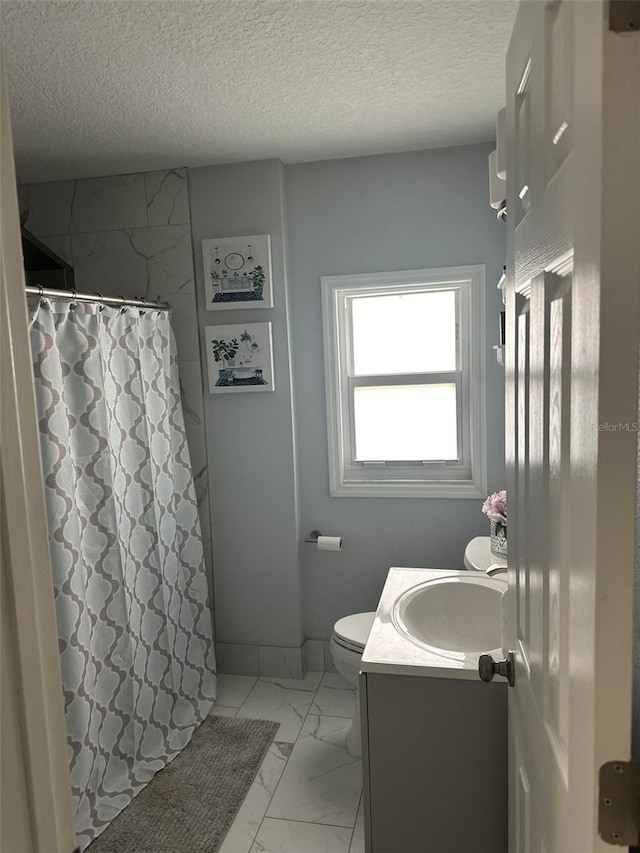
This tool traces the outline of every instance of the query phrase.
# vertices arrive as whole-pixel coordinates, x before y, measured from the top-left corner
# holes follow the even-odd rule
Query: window
[[[485,496],[486,442],[484,399],[484,266],[326,277],[322,281],[330,482],[332,496],[475,497]]]

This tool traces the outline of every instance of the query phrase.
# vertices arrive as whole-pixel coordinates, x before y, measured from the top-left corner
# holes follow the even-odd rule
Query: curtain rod
[[[141,308],[154,309],[164,311],[170,310],[171,306],[165,302],[155,302],[137,298],[127,298],[120,296],[116,297],[104,296],[98,293],[92,294],[80,293],[73,291],[54,289],[28,285],[25,289],[27,294],[38,296],[42,298],[63,299],[82,302],[98,302],[102,305],[121,307],[131,306]]]

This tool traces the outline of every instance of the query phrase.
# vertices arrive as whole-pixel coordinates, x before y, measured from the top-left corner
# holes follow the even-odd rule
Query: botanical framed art
[[[256,235],[252,236],[208,239],[202,241],[205,287],[205,302],[207,310],[214,311],[273,307],[270,239],[270,235]]]
[[[209,385],[209,393],[239,393],[251,391],[274,391],[273,353],[272,348],[272,323],[266,322],[253,324],[221,325],[205,327]]]

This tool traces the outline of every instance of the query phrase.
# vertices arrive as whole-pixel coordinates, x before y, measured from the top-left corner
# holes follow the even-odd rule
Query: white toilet
[[[507,563],[505,559],[492,553],[490,547],[491,541],[489,536],[478,536],[469,541],[465,549],[464,556],[464,566],[467,570],[485,572],[491,576],[497,573],[506,571],[507,567]]]
[[[375,611],[346,616],[335,623],[330,645],[331,653],[338,672],[359,690],[359,680],[360,662],[375,616]],[[490,550],[490,537],[483,536],[472,539],[467,545],[464,555],[464,565],[467,570],[487,572],[489,574],[506,569],[506,562],[492,554]],[[347,737],[347,749],[351,755],[361,755],[359,695],[353,722]]]
[[[375,616],[375,612],[368,612],[346,616],[335,623],[330,645],[331,652],[336,669],[345,679],[359,690],[358,679],[360,668],[360,662]],[[354,717],[346,742],[348,752],[353,755],[361,755],[359,700],[359,694]]]

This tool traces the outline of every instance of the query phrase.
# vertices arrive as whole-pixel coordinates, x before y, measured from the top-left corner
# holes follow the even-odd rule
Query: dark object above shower
[[[74,275],[73,268],[26,229],[21,227],[23,257],[26,281],[27,285],[73,291],[74,287]]]

